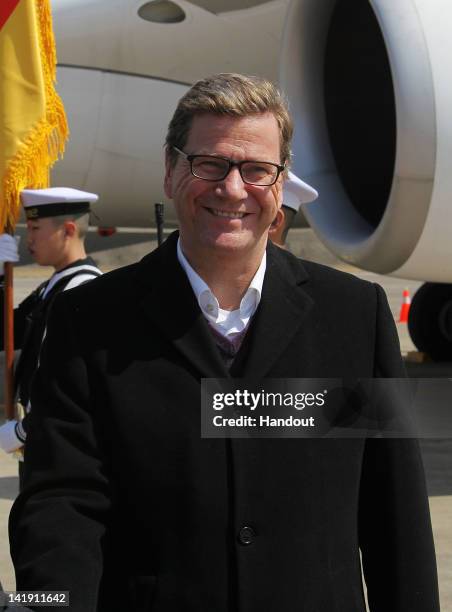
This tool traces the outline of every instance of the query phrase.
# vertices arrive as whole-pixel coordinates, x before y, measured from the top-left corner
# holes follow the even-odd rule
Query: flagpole
[[[5,356],[4,379],[4,391],[5,413],[6,419],[10,420],[15,418],[14,394],[14,318],[13,295],[13,264],[10,262],[4,262],[4,352]]]

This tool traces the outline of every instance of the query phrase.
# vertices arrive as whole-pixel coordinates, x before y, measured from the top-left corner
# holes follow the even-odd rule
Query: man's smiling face
[[[214,253],[218,255],[225,254],[261,257],[266,245],[269,227],[275,218],[282,201],[282,175],[273,186],[255,186],[244,183],[237,167],[233,167],[224,180],[212,182],[194,177],[190,171],[190,163],[180,154],[174,166],[167,160],[165,180],[165,194],[173,199],[179,221],[181,241],[184,252],[189,259],[195,261]],[[265,161],[280,164],[280,135],[277,122],[272,113],[263,113],[240,118],[207,114],[197,115],[193,119],[187,142],[184,148],[185,153],[222,156],[237,162],[245,160]]]

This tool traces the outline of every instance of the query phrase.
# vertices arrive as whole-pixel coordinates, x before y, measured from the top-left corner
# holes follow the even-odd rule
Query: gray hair
[[[166,140],[166,147],[170,162],[173,166],[178,156],[173,147],[184,149],[194,116],[207,113],[237,117],[244,117],[264,113],[272,113],[277,121],[280,133],[280,146],[281,158],[280,162],[289,164],[291,155],[291,143],[293,132],[293,123],[288,111],[287,102],[272,82],[260,77],[229,73],[220,73],[201,80],[195,83],[180,100],[169,125]]]

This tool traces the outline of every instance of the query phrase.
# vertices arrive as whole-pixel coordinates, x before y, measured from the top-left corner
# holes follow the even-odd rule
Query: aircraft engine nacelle
[[[304,208],[309,222],[326,246],[344,260],[362,268],[385,274],[447,283],[452,281],[452,78],[452,40],[450,33],[452,6],[448,0],[321,0],[293,0],[288,8],[280,62],[280,84],[288,96],[295,125],[293,169],[320,192],[319,201]]]

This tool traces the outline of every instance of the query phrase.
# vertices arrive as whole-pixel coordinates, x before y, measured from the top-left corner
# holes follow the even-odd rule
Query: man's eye
[[[257,174],[267,174],[272,171],[271,170],[271,166],[269,166],[265,164],[247,164],[246,169]]]
[[[264,177],[270,174],[270,175],[274,173],[274,169],[271,165],[265,164],[246,164],[243,168],[247,175],[257,177]]]
[[[206,160],[201,160],[195,163],[196,167],[205,170],[212,170],[216,171],[221,170],[224,168],[224,162],[223,162],[219,160],[205,159]]]

